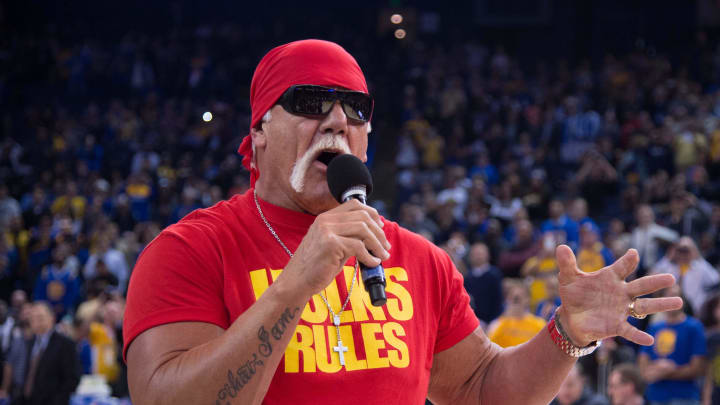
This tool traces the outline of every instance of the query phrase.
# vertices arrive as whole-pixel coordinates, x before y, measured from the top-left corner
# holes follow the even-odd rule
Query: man
[[[588,216],[588,207],[587,202],[584,198],[578,197],[571,202],[569,212],[568,212],[570,219],[574,221],[580,228],[587,223],[592,224],[595,228],[599,228],[597,224],[592,218]]]
[[[490,254],[487,246],[481,242],[475,242],[470,248],[468,256],[469,266],[469,270],[464,279],[465,288],[472,300],[475,314],[479,319],[487,325],[500,315],[502,311],[503,296],[502,291],[502,274],[500,270],[490,264]]]
[[[30,313],[30,326],[34,336],[29,345],[28,360],[26,368],[26,376],[22,393],[25,405],[55,405],[68,404],[71,395],[75,390],[79,381],[80,373],[79,363],[74,344],[71,340],[54,330],[55,320],[54,313],[47,303],[34,303]]]
[[[600,236],[600,230],[592,224],[588,222],[580,227],[580,244],[578,248],[577,259],[578,267],[585,272],[593,272],[605,267],[613,262],[614,258],[611,252],[603,243]]]
[[[487,335],[490,340],[502,347],[509,347],[521,344],[529,340],[544,328],[546,323],[544,319],[534,315],[529,310],[529,304],[530,296],[528,288],[522,280],[514,279],[505,279],[503,282],[503,288],[505,299],[505,309],[501,316],[491,323],[488,329]]]
[[[698,405],[700,401],[700,391],[695,381],[704,374],[706,366],[706,340],[702,324],[697,320],[686,315],[682,309],[667,312],[665,320],[649,326],[648,332],[656,338],[652,346],[642,347],[638,357],[638,364],[644,379],[648,383],[647,398],[654,405]],[[666,296],[680,294],[680,287],[676,285],[662,293]]]
[[[557,317],[569,337],[562,337],[556,329],[543,330],[527,344],[505,351],[489,342],[472,311],[460,277],[446,254],[426,240],[380,217],[374,209],[354,201],[339,205],[330,194],[326,182],[327,161],[338,153],[350,153],[365,161],[372,104],[362,72],[352,56],[335,43],[307,39],[271,49],[257,67],[251,88],[252,121],[250,134],[239,148],[251,173],[252,188],[246,193],[190,215],[161,233],[142,253],[132,274],[124,322],[125,347],[131,396],[135,404],[166,403],[272,404],[292,402],[306,404],[342,402],[348,404],[422,403],[427,394],[434,403],[462,402],[494,404],[547,404],[576,360],[560,347],[588,347],[592,341],[617,333],[639,344],[652,344],[652,338],[624,322],[633,298],[672,285],[672,276],[665,275],[624,283],[638,261],[634,250],[606,270],[584,275],[577,269],[571,249],[558,248],[562,305]],[[369,266],[384,265],[389,299],[384,307],[372,307],[354,268],[355,258]],[[636,316],[680,307],[679,297],[668,300],[638,299],[634,308]],[[507,389],[519,380],[520,388]]]
[[[77,260],[72,253],[71,247],[68,242],[63,241],[57,244],[52,253],[52,262],[45,266],[36,281],[33,296],[35,300],[46,301],[51,305],[55,313],[56,317],[61,318],[73,308],[78,297],[80,286],[80,281],[77,277],[77,273],[70,263]]]
[[[678,239],[678,234],[674,231],[660,225],[655,222],[655,215],[651,205],[643,204],[637,208],[636,213],[637,226],[633,231],[631,237],[631,246],[637,249],[641,258],[641,266],[646,269],[652,269],[661,257],[661,243],[670,244],[674,242]]]
[[[121,292],[125,290],[129,274],[128,265],[125,257],[122,252],[113,246],[113,242],[109,233],[100,233],[96,243],[94,253],[90,255],[85,265],[83,272],[86,279],[92,279],[98,273],[97,268],[98,261],[102,261],[106,267],[118,280],[118,287]]]
[[[703,303],[709,298],[710,292],[720,281],[720,275],[710,263],[702,257],[695,242],[689,237],[685,236],[680,238],[676,244],[669,249],[667,253],[649,273],[654,274],[672,274],[679,282],[683,295],[689,303],[694,314],[699,314]]]
[[[541,229],[542,233],[551,232],[555,233],[555,240],[561,242],[570,244],[571,247],[576,247],[579,241],[579,225],[567,215],[565,213],[565,208],[563,202],[558,199],[552,199],[548,207],[549,214],[549,218],[541,224]]]
[[[509,249],[500,254],[498,266],[502,271],[506,277],[516,278],[520,276],[521,269],[527,260],[537,255],[541,249],[540,242],[535,240],[533,226],[531,222],[527,220],[520,220],[516,225],[516,232],[515,241]]]
[[[586,376],[583,374],[581,365],[578,362],[572,369],[561,386],[557,396],[551,405],[607,405],[607,401],[604,397],[593,392],[586,384]]]
[[[643,393],[645,389],[645,385],[639,370],[635,364],[625,363],[619,365],[613,369],[610,375],[608,389],[608,396],[610,397],[612,405],[644,405],[645,401],[643,397]]]

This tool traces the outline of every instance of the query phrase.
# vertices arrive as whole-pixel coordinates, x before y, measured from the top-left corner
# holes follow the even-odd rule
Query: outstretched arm
[[[530,341],[517,347],[502,349],[491,343],[479,329],[451,348],[435,355],[429,392],[430,399],[437,404],[546,404],[552,400],[576,359],[564,353],[552,340],[546,327]],[[563,304],[556,315],[564,326],[576,346],[587,346],[590,342],[612,336],[622,336],[638,344],[649,345],[653,343],[652,337],[627,323],[629,305],[635,297],[647,294],[672,285],[675,279],[669,275],[659,275],[644,277],[628,283],[623,280],[637,267],[638,256],[636,251],[631,250],[613,264],[595,273],[583,273],[577,267],[573,253],[567,246],[560,246],[556,252],[560,272],[559,277],[560,293]],[[677,297],[668,298],[638,299],[635,309],[641,315],[681,308],[683,302]]]

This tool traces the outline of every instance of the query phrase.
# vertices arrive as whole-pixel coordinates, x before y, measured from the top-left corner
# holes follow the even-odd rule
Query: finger
[[[391,247],[390,243],[387,241],[385,233],[375,220],[373,219],[367,211],[359,210],[341,214],[344,216],[339,220],[342,222],[349,222],[354,221],[363,222],[367,224],[370,231],[374,233],[375,237],[380,241],[386,250],[389,250]]]
[[[651,335],[636,328],[625,322],[623,327],[621,331],[618,335],[624,338],[637,344],[645,346],[649,346],[654,343],[654,339]]]
[[[556,249],[556,258],[559,270],[559,279],[563,284],[568,283],[575,277],[578,275],[579,270],[578,270],[575,256],[571,249],[566,245],[559,245]]]
[[[367,212],[371,219],[377,223],[381,227],[385,226],[379,214],[376,209],[370,206],[363,204],[359,201],[355,199],[351,199],[332,210],[335,213],[355,211],[362,211]]]
[[[366,248],[364,243],[358,239],[339,236],[341,242],[344,248],[345,257],[355,256],[358,261],[369,267],[375,267],[381,264],[382,260],[377,257],[372,255]]]
[[[628,294],[632,297],[636,297],[652,293],[671,286],[675,283],[675,278],[670,274],[658,274],[639,278],[627,284]]]
[[[662,298],[641,298],[636,300],[635,307],[635,311],[639,314],[645,314],[645,315],[668,311],[681,309],[683,305],[683,300],[679,297],[664,297]]]
[[[636,268],[639,262],[639,256],[637,250],[633,249],[629,249],[621,258],[611,265],[611,267],[616,274],[623,280],[627,278]]]
[[[389,254],[382,244],[382,243],[370,229],[370,226],[364,222],[352,222],[348,223],[334,224],[331,229],[336,235],[347,238],[351,238],[362,242],[365,249],[373,252],[374,256],[385,260],[389,258]]]

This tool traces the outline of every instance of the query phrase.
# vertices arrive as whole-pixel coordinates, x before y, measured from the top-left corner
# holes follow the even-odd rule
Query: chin
[[[315,184],[314,187],[310,184],[306,184],[304,190],[298,194],[298,198],[304,210],[309,213],[314,215],[318,215],[322,213],[338,206],[339,204],[330,193],[327,184],[323,183],[324,184]]]

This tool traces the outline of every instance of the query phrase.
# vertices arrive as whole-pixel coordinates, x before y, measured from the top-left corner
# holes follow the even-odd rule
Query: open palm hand
[[[629,306],[636,297],[652,293],[675,284],[675,279],[670,273],[643,277],[629,282],[624,281],[637,267],[639,260],[638,251],[631,249],[611,265],[592,273],[585,273],[578,269],[575,257],[571,249],[564,244],[556,248],[556,256],[559,269],[559,294],[562,301],[562,306],[558,314],[572,341],[579,346],[587,346],[590,342],[614,336],[619,336],[641,345],[652,345],[653,337],[646,333],[637,329],[628,322]],[[682,299],[678,297],[666,297],[662,298],[638,298],[634,308],[637,314],[650,314],[682,308]]]

